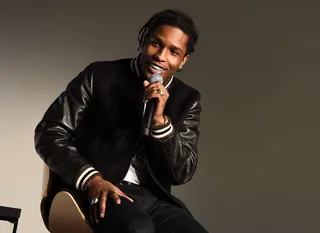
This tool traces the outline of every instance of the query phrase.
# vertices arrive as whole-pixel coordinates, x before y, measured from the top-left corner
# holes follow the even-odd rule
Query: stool
[[[21,212],[21,209],[14,208],[10,207],[0,206],[0,220],[8,221],[9,222],[14,224],[13,231],[13,233],[16,233]]]
[[[49,217],[49,223],[48,230],[52,233],[63,233],[67,232],[74,233],[72,232],[79,233],[94,233],[93,229],[92,229],[88,219],[87,220],[79,205],[73,195],[69,192],[65,191],[61,191],[55,196],[51,205]]]

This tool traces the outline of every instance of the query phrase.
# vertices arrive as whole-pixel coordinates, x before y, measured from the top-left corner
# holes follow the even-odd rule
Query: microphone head
[[[152,83],[159,81],[162,85],[163,81],[163,78],[160,74],[156,73],[155,74],[151,74],[153,75],[151,76],[149,82]]]

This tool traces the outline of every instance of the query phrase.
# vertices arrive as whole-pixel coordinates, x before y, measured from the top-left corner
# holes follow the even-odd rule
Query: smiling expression
[[[186,34],[179,28],[167,25],[163,25],[158,27],[149,37],[146,42],[143,48],[140,59],[140,69],[143,75],[148,79],[155,73],[159,73],[164,79],[164,85],[168,82],[174,73],[180,68],[182,68],[188,59],[189,55],[186,55],[187,49],[187,45],[189,38],[187,34]]]

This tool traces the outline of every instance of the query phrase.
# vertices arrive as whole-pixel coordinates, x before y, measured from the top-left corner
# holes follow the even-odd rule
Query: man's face
[[[141,70],[144,76],[148,79],[155,73],[159,73],[163,78],[166,84],[171,77],[175,73],[178,68],[182,68],[189,56],[185,56],[187,49],[188,35],[178,28],[172,26],[164,25],[158,27],[154,32],[147,40],[142,50],[140,63],[141,65]]]

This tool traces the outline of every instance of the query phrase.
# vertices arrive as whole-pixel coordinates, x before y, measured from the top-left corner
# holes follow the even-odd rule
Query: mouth
[[[167,69],[163,67],[155,64],[153,63],[149,63],[148,66],[148,70],[152,73],[161,73],[165,71]]]

